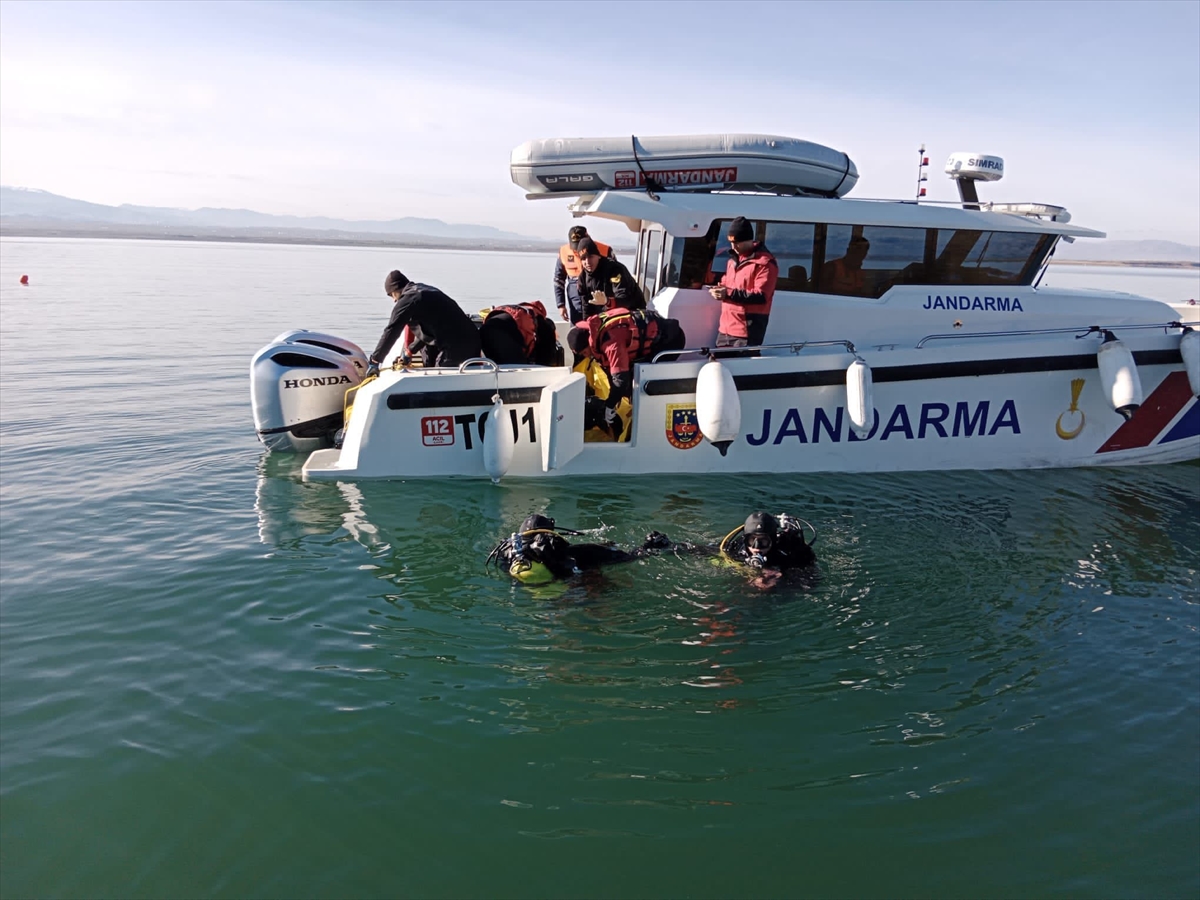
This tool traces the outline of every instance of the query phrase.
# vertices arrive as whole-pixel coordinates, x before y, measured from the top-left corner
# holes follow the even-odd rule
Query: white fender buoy
[[[741,411],[740,398],[731,372],[720,361],[712,360],[704,365],[698,374],[696,392],[697,423],[703,435],[725,456],[729,446],[738,436],[741,422]]]
[[[508,411],[501,400],[499,394],[493,396],[494,403],[488,413],[482,444],[484,467],[493,483],[498,483],[511,465],[515,444]]]
[[[1102,386],[1114,410],[1127,420],[1131,418],[1142,403],[1144,398],[1139,375],[1132,354],[1126,346],[1109,331],[1105,331],[1103,341],[1098,351],[1097,360]]]
[[[1180,351],[1191,390],[1194,396],[1200,397],[1200,332],[1190,328],[1185,328],[1180,343]]]
[[[846,373],[847,407],[851,427],[859,437],[864,438],[869,434],[873,424],[873,386],[871,369],[863,360],[856,358],[849,366]]]

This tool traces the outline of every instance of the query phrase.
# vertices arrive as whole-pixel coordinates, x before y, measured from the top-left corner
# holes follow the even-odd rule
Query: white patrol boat
[[[961,203],[945,204],[842,199],[858,175],[847,155],[799,140],[761,135],[714,135],[682,138],[534,140],[513,151],[512,177],[531,197],[573,195],[572,213],[620,221],[639,236],[635,275],[653,309],[680,322],[689,347],[634,366],[632,412],[623,442],[585,441],[585,376],[566,367],[500,366],[481,358],[452,369],[389,368],[360,384],[366,356],[348,340],[302,331],[282,335],[256,355],[250,368],[257,434],[271,449],[310,453],[302,472],[310,480],[465,476],[499,478],[612,474],[857,472],[1153,464],[1200,459],[1200,331],[1187,328],[1169,305],[1124,293],[1038,288],[1057,242],[1105,235],[1071,224],[1066,209],[1042,204],[992,204],[979,199],[974,185],[1003,177],[1003,160],[982,154],[953,154],[945,170],[959,185]],[[764,344],[752,358],[713,352],[721,307],[707,290],[725,271],[728,223],[745,216],[779,262],[779,279]]]

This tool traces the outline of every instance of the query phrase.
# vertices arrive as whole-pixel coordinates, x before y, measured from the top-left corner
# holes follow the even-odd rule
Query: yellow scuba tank
[[[546,585],[556,580],[555,576],[547,566],[539,561],[528,559],[525,554],[526,541],[537,534],[556,534],[552,529],[534,529],[522,532],[514,532],[508,541],[513,553],[513,558],[508,569],[508,575],[526,585]]]
[[[543,563],[524,560],[514,560],[508,571],[509,575],[524,584],[529,585],[542,585],[547,584],[555,580],[554,576]]]

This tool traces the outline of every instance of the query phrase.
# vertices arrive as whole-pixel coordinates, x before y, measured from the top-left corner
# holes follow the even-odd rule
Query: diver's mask
[[[773,545],[773,540],[769,534],[759,533],[748,536],[745,541],[747,556],[746,563],[750,566],[756,568],[764,568],[768,555]]]

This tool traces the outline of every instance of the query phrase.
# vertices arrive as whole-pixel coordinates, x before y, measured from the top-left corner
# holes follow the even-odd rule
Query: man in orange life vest
[[[608,397],[604,404],[603,423],[611,431],[617,423],[616,407],[622,398],[632,398],[632,369],[634,363],[648,360],[658,353],[667,350],[682,350],[686,345],[686,337],[677,320],[662,317],[654,311],[617,308],[587,318],[568,333],[568,346],[577,354],[594,358],[607,374],[610,385]]]
[[[778,277],[778,263],[766,246],[754,239],[753,225],[742,216],[731,221],[727,235],[731,248],[729,263],[720,283],[710,289],[711,296],[722,302],[716,347],[741,347],[761,345],[764,340]]]
[[[589,236],[586,227],[577,224],[568,231],[568,243],[560,248],[559,255],[554,274],[554,296],[562,320],[575,323],[587,317],[588,313],[586,299],[579,293],[578,282],[583,269],[577,249],[580,240]],[[615,255],[610,246],[598,242],[594,242],[601,256],[615,260]]]
[[[548,318],[543,304],[538,300],[527,303],[493,307],[485,316],[479,332],[484,355],[499,364],[533,364],[547,366],[559,364],[559,346],[554,325]]]
[[[614,259],[603,257],[597,244],[589,237],[580,238],[577,249],[583,270],[580,276],[578,286],[579,292],[590,309],[588,316],[607,309],[612,310],[618,308],[629,310],[646,309],[646,303],[641,290],[627,268]]]

